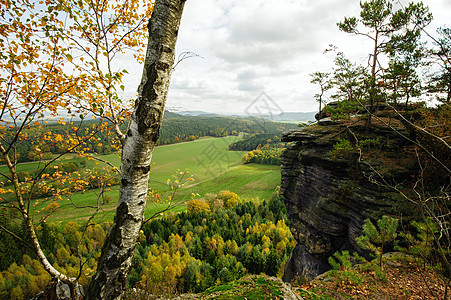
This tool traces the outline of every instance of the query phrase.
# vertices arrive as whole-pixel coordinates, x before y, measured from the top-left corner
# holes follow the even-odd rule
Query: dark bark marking
[[[161,48],[162,52],[169,53],[173,53],[173,50],[169,47],[162,46]],[[165,65],[168,67],[169,67],[166,63]]]
[[[162,70],[169,68],[169,64],[160,62],[161,63],[158,63],[157,67]]]
[[[129,183],[127,179],[121,179],[121,183],[123,187],[126,187],[128,184]]]
[[[150,171],[150,165],[145,165],[147,166],[134,166],[133,169],[138,172],[140,172],[144,175],[148,174]]]
[[[138,223],[142,221],[138,216],[138,218],[129,213],[129,206],[127,203],[123,202],[118,206],[117,210],[117,214],[115,216],[115,223],[118,224],[124,224],[125,220],[130,220],[136,223]],[[120,234],[116,234],[117,240],[115,240],[115,244],[117,245],[121,245],[122,239],[123,238]]]
[[[157,122],[159,123],[154,123],[153,127],[154,131],[154,133],[151,138],[152,142],[155,143],[156,143],[159,137],[159,133],[160,127],[161,122]]]

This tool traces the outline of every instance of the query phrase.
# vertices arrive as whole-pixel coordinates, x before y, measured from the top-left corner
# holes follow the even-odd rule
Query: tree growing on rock
[[[366,99],[365,104],[368,110],[372,110],[373,106],[385,100],[385,95],[380,83],[384,83],[383,74],[384,68],[381,56],[390,53],[394,55],[401,52],[405,55],[413,55],[417,47],[409,48],[404,46],[409,45],[416,44],[420,38],[421,32],[432,20],[432,16],[422,2],[416,3],[410,3],[409,6],[395,10],[391,0],[372,0],[365,2],[360,2],[360,18],[354,17],[345,17],[343,21],[337,24],[340,30],[344,32],[368,38],[372,43],[372,48],[369,55],[368,65],[369,73],[365,81],[365,91]],[[372,124],[370,115],[367,120],[367,125]]]
[[[409,202],[408,208],[417,220],[424,223],[430,236],[430,241],[434,243],[428,263],[435,265],[440,265],[439,272],[444,278],[445,285],[449,287],[449,277],[451,266],[449,259],[450,246],[449,213],[449,185],[451,173],[449,160],[451,148],[448,139],[450,131],[449,85],[450,47],[450,29],[441,27],[437,32],[439,37],[434,37],[424,29],[432,21],[432,16],[422,2],[412,3],[405,7],[394,10],[395,2],[386,0],[374,0],[360,3],[361,11],[359,17],[346,18],[338,24],[341,31],[364,37],[372,42],[370,47],[368,65],[358,67],[364,71],[352,74],[355,66],[340,53],[337,56],[333,79],[335,98],[344,105],[329,108],[333,117],[342,119],[349,118],[344,112],[350,99],[354,99],[367,116],[366,129],[360,128],[358,117],[348,123],[348,135],[354,142],[359,152],[359,162],[370,168],[376,176],[364,176],[370,181],[393,191],[396,195]],[[390,167],[391,162],[379,157],[371,157],[370,150],[363,146],[371,141],[380,129],[391,131],[409,146],[401,152],[406,160],[411,162],[411,180],[395,179],[384,171],[384,167]],[[384,241],[380,236],[381,232],[372,224],[366,223],[364,229],[370,233],[361,244],[377,253],[382,253]],[[416,96],[424,100],[431,95],[441,103],[432,103],[436,107],[428,107],[422,103],[412,103]],[[434,47],[428,51],[420,38],[420,34],[425,34],[434,42]],[[426,66],[429,73],[427,79],[421,78],[417,70]],[[386,146],[390,141],[381,135],[376,141]],[[346,145],[338,142],[330,153],[335,152]],[[384,111],[376,113],[378,102]],[[405,100],[405,111],[399,104]],[[378,147],[377,156],[385,150]],[[356,123],[355,131],[351,126]],[[371,119],[378,121],[372,124]]]
[[[330,73],[324,72],[314,72],[310,74],[311,78],[311,83],[319,85],[320,91],[320,92],[314,95],[314,97],[317,101],[319,104],[319,108],[318,113],[321,114],[322,108],[322,106],[325,102],[325,94],[328,90],[332,88],[332,87],[331,83],[329,79]]]

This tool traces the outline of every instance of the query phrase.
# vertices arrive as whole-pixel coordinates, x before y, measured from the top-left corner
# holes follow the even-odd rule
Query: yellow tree
[[[76,95],[80,91],[78,84],[81,78],[71,75],[67,75],[63,70],[66,60],[61,42],[61,37],[58,31],[52,30],[51,24],[58,24],[58,11],[50,8],[37,8],[35,3],[26,0],[17,2],[1,1],[0,49],[1,47],[0,68],[1,75],[0,84],[1,123],[0,134],[2,138],[0,148],[3,162],[7,165],[10,174],[2,174],[7,180],[12,183],[14,198],[2,197],[0,203],[8,208],[10,213],[19,212],[25,225],[34,250],[48,272],[64,281],[71,281],[68,277],[58,271],[49,263],[40,246],[36,235],[32,217],[30,213],[30,197],[26,197],[26,190],[23,184],[19,182],[18,175],[16,168],[20,154],[17,150],[20,142],[27,139],[26,128],[38,124],[45,114],[57,115],[59,109],[69,109],[69,105],[65,100],[66,95]],[[2,230],[9,230],[2,226]]]
[[[41,124],[43,119],[49,116],[58,116],[63,111],[70,115],[84,119],[88,113],[110,121],[122,144],[121,185],[118,207],[114,223],[106,239],[96,276],[92,280],[87,293],[87,299],[115,299],[121,297],[131,265],[133,252],[142,222],[147,193],[151,155],[159,134],[174,57],[175,42],[185,1],[166,0],[158,1],[148,27],[151,33],[145,59],[143,77],[127,133],[122,133],[119,126],[127,114],[118,93],[123,90],[122,79],[126,71],[114,69],[113,60],[130,48],[138,51],[133,54],[138,61],[143,61],[142,41],[145,37],[147,20],[153,8],[153,3],[128,0],[111,1],[87,0],[73,1],[51,0],[35,2],[28,0],[9,1],[1,0],[0,17],[0,103],[1,137],[0,154],[10,173],[1,175],[12,184],[12,197],[2,197],[0,205],[19,212],[32,242],[30,246],[51,275],[69,284],[73,288],[71,297],[75,297],[76,280],[61,273],[50,264],[40,247],[30,209],[32,197],[27,197],[25,187],[18,179],[17,164],[22,153],[18,152],[20,142],[27,140],[27,128]],[[72,127],[72,133],[60,140],[67,143],[66,152],[76,152],[86,139],[92,138],[93,133],[84,138]],[[26,180],[35,187],[44,180],[40,174]],[[3,195],[9,192],[5,189],[0,189]]]

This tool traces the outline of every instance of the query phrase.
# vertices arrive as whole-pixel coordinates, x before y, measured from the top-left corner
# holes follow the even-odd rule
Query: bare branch
[[[191,58],[196,57],[205,58],[193,52],[186,51],[188,52],[183,52],[179,54],[178,58],[175,64],[173,65],[172,70],[175,70],[179,63],[180,63],[185,60]]]

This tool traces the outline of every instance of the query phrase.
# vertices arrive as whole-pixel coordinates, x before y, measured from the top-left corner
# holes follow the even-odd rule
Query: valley
[[[155,148],[149,184],[150,188],[160,195],[162,199],[158,202],[148,201],[146,208],[145,216],[149,217],[155,213],[168,207],[169,203],[167,198],[171,193],[167,182],[173,175],[188,170],[192,176],[194,180],[185,182],[185,186],[178,189],[171,204],[179,203],[174,208],[175,213],[187,209],[184,203],[191,198],[194,193],[202,197],[209,193],[217,193],[223,190],[229,190],[236,193],[246,199],[256,198],[263,199],[269,199],[280,182],[280,167],[276,166],[252,164],[242,165],[242,157],[248,151],[228,151],[228,144],[241,139],[233,136],[218,138],[205,137],[195,141],[159,146]],[[83,222],[89,218],[96,209],[85,206],[95,206],[98,201],[102,202],[101,197],[106,195],[109,201],[103,204],[94,221],[113,220],[119,191],[119,185],[113,185],[101,191],[94,189],[72,193],[59,202],[59,208],[52,213],[47,219],[48,221],[65,223],[74,220]],[[55,164],[73,162],[80,163],[82,159],[86,161],[86,168],[78,171],[108,168],[106,169],[111,170],[105,163],[71,155],[55,162]],[[32,172],[37,169],[42,162],[30,162],[19,164],[17,168],[19,172]],[[121,164],[119,154],[98,155],[101,160],[106,161],[117,167]],[[34,208],[35,212],[39,212],[49,204],[47,200]],[[45,216],[49,212],[45,210],[36,214],[35,219]],[[0,171],[4,173],[6,166],[1,166]]]

